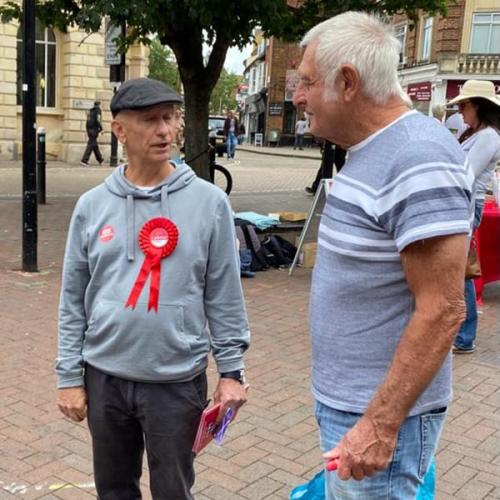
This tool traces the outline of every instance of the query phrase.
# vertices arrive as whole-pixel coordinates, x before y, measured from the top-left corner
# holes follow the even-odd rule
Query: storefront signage
[[[446,96],[446,100],[450,100],[457,96],[460,92],[462,86],[466,80],[449,80],[447,83]],[[500,94],[500,80],[491,80],[495,85],[495,90],[496,94]]]
[[[74,100],[73,101],[73,107],[74,109],[87,110],[91,109],[94,105],[94,100],[86,99],[76,99]]]
[[[269,113],[268,111],[269,116],[280,116],[282,115],[283,107],[282,103],[281,103],[274,102],[269,104]]]
[[[297,87],[300,80],[299,74],[298,74],[297,70],[286,70],[285,87],[285,101],[293,101],[293,95]]]
[[[430,101],[432,94],[432,87],[431,82],[419,82],[421,83],[409,84],[407,91],[409,97],[414,101]]]
[[[111,23],[107,20],[106,24],[105,39],[105,65],[119,65],[121,61],[121,55],[118,51],[118,46],[115,40],[121,35],[122,31],[120,26],[117,26]]]

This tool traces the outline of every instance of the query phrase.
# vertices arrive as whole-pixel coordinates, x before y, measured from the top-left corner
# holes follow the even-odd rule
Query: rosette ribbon
[[[134,309],[141,293],[150,274],[151,274],[149,299],[148,304],[148,313],[152,308],[157,312],[158,308],[161,268],[161,260],[166,257],[172,254],[178,244],[179,232],[177,227],[170,219],[160,217],[151,219],[143,225],[139,234],[139,245],[145,256],[145,258],[125,306]]]

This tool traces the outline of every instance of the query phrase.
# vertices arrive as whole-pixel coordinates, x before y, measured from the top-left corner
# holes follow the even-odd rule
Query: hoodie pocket
[[[147,312],[147,303],[138,303],[135,309],[125,308],[124,303],[110,300],[99,300],[92,313],[85,341],[87,351],[94,352],[99,358],[108,357],[117,361],[127,361],[141,365],[148,365],[152,367],[164,366],[170,363],[179,363],[191,356],[190,344],[186,336],[184,326],[184,311],[181,305],[159,305],[158,312],[153,311]]]

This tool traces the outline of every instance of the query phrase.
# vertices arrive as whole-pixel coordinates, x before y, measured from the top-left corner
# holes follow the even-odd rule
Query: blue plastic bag
[[[309,482],[294,488],[290,495],[290,500],[325,500],[325,470],[322,470]],[[424,478],[424,484],[419,487],[417,494],[416,500],[434,500],[436,471],[435,459],[433,459],[430,467]]]
[[[424,478],[424,484],[419,487],[417,494],[416,500],[434,500],[435,485],[436,471],[436,466],[435,459],[433,459],[430,467]]]
[[[290,495],[290,500],[325,500],[325,471],[324,469],[314,476],[314,477],[311,481],[305,484],[295,487],[292,491]]]

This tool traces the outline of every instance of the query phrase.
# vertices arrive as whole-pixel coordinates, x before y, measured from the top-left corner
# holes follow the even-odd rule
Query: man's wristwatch
[[[236,380],[241,384],[244,385],[245,383],[245,372],[242,368],[241,370],[237,370],[228,372],[221,373],[220,376],[222,378],[230,378]]]

